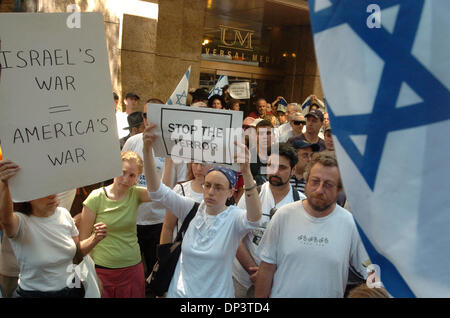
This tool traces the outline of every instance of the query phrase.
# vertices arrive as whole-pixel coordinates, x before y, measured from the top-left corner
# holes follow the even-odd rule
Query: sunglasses
[[[294,125],[301,125],[301,124],[305,125],[306,123],[306,121],[293,121]]]

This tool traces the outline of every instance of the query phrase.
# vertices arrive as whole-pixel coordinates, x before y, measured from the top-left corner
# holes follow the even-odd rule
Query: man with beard
[[[306,182],[305,192],[307,199],[285,205],[273,217],[258,247],[258,252],[262,260],[258,272],[255,288],[255,297],[265,298],[292,297],[304,298],[309,297],[326,297],[343,298],[346,286],[350,267],[365,278],[367,277],[363,263],[368,257],[360,239],[353,217],[349,212],[336,204],[337,197],[342,185],[336,159],[334,155],[328,152],[314,154],[305,174]]]
[[[261,261],[257,252],[257,248],[266,228],[275,212],[285,204],[305,198],[305,196],[291,187],[289,182],[290,178],[293,174],[295,166],[298,160],[296,150],[290,145],[286,143],[281,143],[278,145],[274,145],[274,149],[278,148],[278,152],[271,153],[268,160],[267,171],[267,177],[268,181],[262,184],[259,196],[261,202],[262,212],[261,227],[253,231],[244,237],[237,251],[236,257],[233,264],[233,280],[235,288],[235,297],[242,298],[253,297],[254,290],[253,286],[260,261]],[[246,208],[244,197],[238,203],[239,208]]]

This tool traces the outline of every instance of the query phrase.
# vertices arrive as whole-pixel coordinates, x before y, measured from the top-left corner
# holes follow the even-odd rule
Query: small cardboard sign
[[[233,164],[234,159],[234,155],[237,149],[233,141],[238,141],[242,142],[242,112],[199,107],[195,107],[154,104],[149,104],[147,107],[149,123],[155,123],[158,128],[156,133],[160,136],[154,143],[153,147],[155,152],[155,156],[162,157],[166,157],[171,156],[174,161],[184,161],[188,162],[193,161],[224,165],[239,171],[239,164]]]
[[[241,82],[237,83],[232,83],[229,87],[229,92],[231,97],[235,99],[249,99],[250,97],[250,86],[249,82]]]

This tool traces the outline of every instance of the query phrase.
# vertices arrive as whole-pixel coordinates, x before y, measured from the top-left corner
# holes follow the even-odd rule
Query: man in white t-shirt
[[[150,274],[156,261],[156,247],[159,242],[165,215],[165,209],[162,205],[152,202],[140,204],[138,208],[137,225],[138,242],[142,253],[143,253],[146,266],[146,276]],[[143,145],[142,132],[129,138],[123,147],[122,152],[127,151],[133,151],[139,154],[143,159]],[[177,182],[185,181],[186,175],[186,163],[174,164],[174,168],[172,172],[172,179],[168,186],[172,188]],[[164,167],[165,158],[155,157],[156,167],[161,177]],[[141,174],[138,179],[138,186],[146,187],[147,186],[144,174]],[[148,127],[147,114],[147,104],[144,107],[144,124]],[[154,99],[152,103],[156,103]]]
[[[261,261],[255,286],[255,297],[290,298],[321,297],[343,298],[346,286],[350,267],[364,278],[368,277],[363,264],[368,258],[359,236],[353,217],[349,212],[336,204],[338,194],[342,187],[338,166],[335,156],[330,153],[315,153],[306,171],[306,184],[305,193],[308,199],[288,204],[279,209],[271,221],[258,248]]]
[[[296,151],[292,146],[286,143],[280,143],[278,149],[278,154],[273,153],[269,156],[267,168],[267,181],[261,186],[261,190],[259,196],[261,202],[262,212],[261,226],[248,234],[243,238],[242,242],[238,248],[236,256],[233,263],[233,281],[235,289],[235,296],[238,298],[244,298],[253,297],[254,290],[253,285],[259,265],[261,260],[257,252],[257,248],[266,228],[275,212],[284,205],[305,198],[305,196],[292,188],[289,181],[293,174],[298,158]],[[245,198],[241,198],[237,206],[246,210]]]
[[[279,131],[280,138],[280,142],[286,142],[288,138],[292,136],[292,127],[290,123],[292,119],[292,115],[295,113],[301,113],[302,109],[301,110],[301,106],[296,103],[289,103],[286,107],[286,111],[285,113],[287,121],[283,124],[278,127]],[[302,130],[304,126],[303,124],[302,128]]]

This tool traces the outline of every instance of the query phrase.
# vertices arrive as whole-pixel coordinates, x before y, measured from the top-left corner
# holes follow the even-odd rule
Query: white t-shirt
[[[203,200],[195,216],[191,222],[185,234],[182,245],[182,251],[167,293],[167,298],[190,298],[223,297],[230,298],[234,297],[234,289],[232,279],[232,262],[242,237],[250,231],[258,226],[260,222],[249,222],[245,211],[235,206],[230,206],[222,212],[215,216],[206,214],[206,206]],[[190,198],[181,196],[162,184],[157,192],[149,193],[150,197],[157,202],[161,202],[181,220],[185,218],[196,202]]]
[[[0,274],[5,276],[12,277],[19,277],[19,266],[15,255],[12,249],[10,241],[4,232],[1,238],[0,251]]]
[[[120,139],[128,135],[129,133],[129,129],[125,130],[122,128],[128,127],[128,123],[127,118],[128,116],[126,112],[116,111],[116,117],[118,133],[118,138]]]
[[[199,192],[195,192],[192,188],[192,180],[184,182],[182,184],[184,191],[184,196],[191,198],[196,202],[200,203],[203,199],[203,192],[197,193]],[[177,194],[183,195],[183,191],[181,185],[177,183],[173,189]]]
[[[363,276],[368,277],[362,264],[368,257],[359,236],[353,217],[348,211],[337,205],[333,212],[324,218],[315,218],[308,214],[303,207],[301,200],[283,206],[273,217],[258,248],[259,255],[264,262],[277,265],[273,280],[273,284],[270,297],[275,298],[283,297],[290,298],[328,298],[340,298],[344,296],[350,265]]]
[[[145,203],[141,203],[138,208],[137,224],[142,225],[151,225],[163,223],[165,215],[165,209],[163,205],[153,202],[147,202]],[[140,155],[143,160],[143,147],[142,132],[129,138],[126,142],[121,152],[128,151],[133,151]],[[172,185],[176,184],[177,182],[184,181],[186,177],[186,163],[174,164],[174,170],[172,174]],[[156,168],[161,178],[164,167],[165,158],[155,157]],[[137,185],[146,188],[145,174],[140,174]]]
[[[259,195],[262,211],[261,226],[251,232],[246,236],[245,241],[246,246],[255,262],[259,265],[261,260],[257,252],[257,248],[270,220],[270,212],[272,208],[278,209],[285,205],[294,201],[292,187],[290,189],[287,195],[276,205],[271,191],[269,182],[267,182],[262,185]],[[252,284],[248,273],[240,263],[236,257],[233,262],[233,277],[242,285],[248,289]],[[246,210],[245,198],[243,195],[238,203],[238,207]],[[298,192],[300,199],[306,198],[304,194]]]
[[[279,142],[287,142],[287,141],[292,135],[292,129],[288,121],[278,127],[279,135]]]
[[[173,189],[177,194],[191,198],[196,202],[200,203],[203,199],[203,193],[199,193],[194,191],[192,188],[192,180],[182,183],[183,189],[179,183],[175,185]],[[182,222],[178,218],[177,226],[174,230],[173,235],[173,240],[175,240],[177,234],[182,225]],[[183,195],[183,191],[184,189],[184,193]]]
[[[19,279],[18,284],[22,289],[30,291],[56,291],[67,287],[66,281],[70,274],[71,264],[76,252],[76,247],[73,237],[80,235],[69,212],[61,207],[57,207],[53,215],[41,218],[32,215],[28,216],[21,213],[16,213],[19,219],[19,223],[17,233],[10,239],[11,245],[16,256],[20,269]]]

